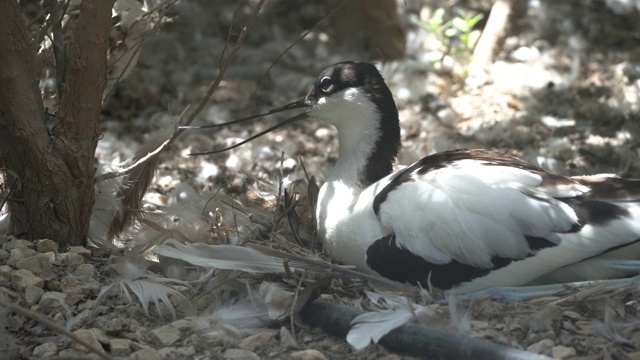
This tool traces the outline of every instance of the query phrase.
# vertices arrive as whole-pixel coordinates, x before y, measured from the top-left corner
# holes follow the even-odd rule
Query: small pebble
[[[13,266],[19,261],[23,260],[36,254],[36,251],[30,248],[24,247],[17,247],[11,250],[10,251],[10,255],[8,261],[7,259],[7,264]]]
[[[171,347],[166,347],[159,350],[159,354],[162,359],[177,359],[190,358],[196,354],[196,350],[194,346],[189,346],[187,347],[177,347],[179,348]]]
[[[254,351],[274,341],[274,337],[272,333],[263,332],[261,333],[255,334],[247,337],[239,341],[237,346],[241,349],[246,350]]]
[[[73,273],[78,277],[79,280],[86,282],[92,279],[95,275],[95,269],[93,265],[89,264],[80,264]]]
[[[291,158],[288,158],[284,160],[282,164],[283,170],[290,171],[291,171],[295,168],[297,164],[296,160],[295,160]]]
[[[111,339],[109,342],[112,357],[113,356],[128,356],[131,352],[131,340],[127,339]]]
[[[59,247],[58,243],[52,240],[48,239],[41,239],[36,242],[36,251],[40,253],[44,253],[51,252],[58,253]]]
[[[582,316],[578,313],[574,311],[569,310],[562,312],[562,316],[565,317],[570,318],[568,319],[578,320],[582,319]]]
[[[296,360],[326,360],[326,358],[320,351],[313,349],[308,349],[306,350],[298,351],[291,353],[291,359]]]
[[[550,356],[552,352],[552,349],[555,344],[553,340],[549,339],[543,339],[527,347],[527,351],[539,354],[544,355]]]
[[[32,285],[41,288],[44,286],[44,281],[28,270],[20,269],[12,272],[11,277],[11,284],[14,289],[20,292],[24,291],[28,285]]]
[[[68,253],[74,253],[82,256],[83,258],[88,259],[91,257],[91,251],[88,249],[82,246],[72,246],[68,248]]]
[[[18,269],[25,269],[30,271],[35,274],[41,274],[45,271],[51,269],[52,256],[50,256],[55,254],[51,252],[49,253],[39,253],[32,256],[27,257],[20,260],[16,261],[15,266]],[[11,252],[18,250],[16,249]]]
[[[313,136],[319,140],[326,141],[331,137],[331,132],[328,128],[324,127],[320,127],[322,128],[318,128],[315,132]]]
[[[38,302],[44,293],[44,291],[42,288],[32,285],[28,285],[25,289],[25,299],[28,304],[31,305],[38,303]]]
[[[137,351],[132,354],[131,355],[131,359],[138,360],[160,360],[160,355],[158,351],[154,349],[150,348],[146,348]]]
[[[280,345],[285,349],[298,349],[299,347],[296,340],[291,333],[286,327],[281,327],[279,335],[280,335]]]
[[[260,357],[258,355],[251,351],[242,349],[228,349],[223,353],[223,358],[226,360],[260,360]]]
[[[576,351],[575,349],[571,347],[561,346],[556,346],[552,348],[552,357],[555,359],[564,359],[577,356],[576,355]]]
[[[27,240],[19,239],[14,239],[4,244],[2,248],[6,251],[10,252],[12,250],[19,247],[33,248],[35,246],[34,245],[31,241]]]
[[[85,309],[75,316],[73,318],[73,328],[71,329],[75,330],[83,327],[89,323],[94,317],[93,313],[91,310]]]
[[[190,322],[189,320],[181,319],[173,322],[169,325],[179,330],[183,330],[191,328]]]
[[[165,346],[169,346],[176,342],[176,341],[180,339],[180,331],[177,329],[168,325],[166,325],[155,329],[149,332],[146,337],[149,341],[158,345]]]
[[[67,295],[61,292],[50,291],[44,293],[41,297],[38,303],[41,309],[48,313],[59,313],[70,314],[72,309],[67,305],[66,300]]]
[[[73,271],[74,270],[80,265],[85,263],[85,259],[82,255],[75,253],[66,253],[65,259],[68,265],[69,269]]]
[[[52,357],[56,355],[58,351],[56,344],[56,343],[52,342],[48,342],[37,346],[33,349],[32,356],[32,358],[37,359],[41,359],[48,358]]]
[[[7,265],[0,265],[0,286],[6,287],[10,287],[11,285],[11,280],[12,274],[14,270],[13,268]]]
[[[92,328],[90,329],[80,329],[73,332],[74,335],[89,345],[91,345],[93,348],[100,349],[102,348],[97,330],[97,329]],[[71,338],[72,347],[78,351],[89,352],[89,350],[83,345],[72,339]]]

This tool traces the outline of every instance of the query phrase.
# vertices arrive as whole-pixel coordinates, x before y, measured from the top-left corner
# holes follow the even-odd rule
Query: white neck
[[[336,181],[341,182],[346,186],[353,189],[359,188],[368,162],[375,149],[376,143],[381,135],[379,118],[380,114],[376,107],[364,93],[354,87],[321,99],[309,114],[319,120],[329,123],[337,128],[339,139],[339,156],[337,162],[325,181],[330,182]]]

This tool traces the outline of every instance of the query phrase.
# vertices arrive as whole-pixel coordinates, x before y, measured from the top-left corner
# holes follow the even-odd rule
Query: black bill
[[[305,99],[302,99],[278,108],[272,109],[262,114],[258,114],[243,118],[224,123],[218,124],[183,126],[178,127],[185,130],[196,129],[217,128],[241,123],[277,113],[302,108],[309,108],[310,106]],[[205,152],[190,153],[189,155],[204,155],[215,154],[223,152],[239,147],[274,130],[307,117],[307,111],[285,120],[281,121],[277,124],[242,141],[229,147]]]

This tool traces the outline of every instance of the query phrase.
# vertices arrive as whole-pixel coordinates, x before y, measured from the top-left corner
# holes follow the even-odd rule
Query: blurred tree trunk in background
[[[35,59],[39,41],[31,38],[17,0],[0,0],[0,90],[0,166],[4,172],[5,187],[11,191],[8,201],[11,216],[8,233],[30,239],[49,238],[63,245],[79,245],[85,242],[94,199],[94,155],[99,135],[99,122],[107,71],[107,53],[111,23],[111,10],[115,0],[82,0],[71,43],[67,48],[71,51],[64,53],[61,39],[55,37],[55,26],[53,41],[56,48],[56,69],[62,73],[57,74],[59,107],[56,115],[52,115],[45,109],[38,84],[42,71]],[[48,1],[49,21],[54,23],[62,21],[56,15],[57,0]]]
[[[404,57],[406,44],[406,33],[398,15],[395,0],[346,0],[343,6],[331,20],[336,30],[336,40],[349,48],[360,48],[364,44],[368,44],[372,57],[387,60],[400,59]],[[343,1],[332,1],[327,7],[329,11],[339,5]]]

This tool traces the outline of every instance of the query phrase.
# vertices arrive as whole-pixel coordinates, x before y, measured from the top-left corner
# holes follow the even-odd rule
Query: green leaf
[[[476,26],[478,22],[484,18],[484,15],[482,14],[477,14],[477,15],[467,21],[469,28],[470,29],[471,29]]]
[[[429,24],[435,26],[436,28],[442,25],[444,20],[445,10],[444,8],[437,8],[433,13],[429,20]]]
[[[453,29],[454,28],[459,30],[462,32],[468,32],[469,29],[467,25],[467,21],[465,19],[458,17],[457,17],[452,20]]]
[[[475,46],[481,35],[481,31],[477,30],[475,30],[468,34],[468,40],[466,41],[468,49],[473,49]]]

